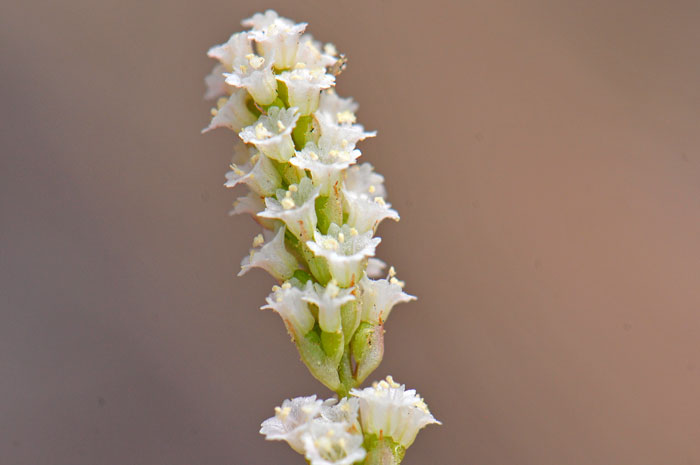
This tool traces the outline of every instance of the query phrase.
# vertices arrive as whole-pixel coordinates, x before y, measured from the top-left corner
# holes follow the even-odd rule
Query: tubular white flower
[[[319,189],[313,186],[312,182],[307,178],[303,178],[299,184],[292,184],[287,191],[281,190],[277,190],[277,199],[268,196],[265,200],[266,209],[257,215],[262,218],[277,219],[283,221],[291,232],[300,239],[305,241],[311,238],[315,230],[317,222],[317,218],[315,208],[315,200],[319,194]]]
[[[241,88],[245,88],[251,95],[256,102],[261,105],[267,105],[273,102],[277,96],[277,81],[272,69],[273,59],[262,57],[251,53],[243,57],[239,57],[234,61],[233,72],[226,74],[226,84]]]
[[[319,420],[314,420],[307,431],[302,436],[306,459],[310,461],[310,465],[351,465],[364,459],[366,452],[362,445],[364,436],[358,431],[354,431],[348,423],[336,423]]]
[[[234,131],[238,131],[256,121],[256,116],[247,108],[247,102],[250,97],[245,90],[238,89],[234,91],[228,99],[224,97],[219,98],[217,102],[217,108],[212,108],[212,113],[213,117],[208,127],[202,130],[202,134],[216,128],[222,127],[226,127]]]
[[[326,196],[330,195],[331,187],[340,181],[343,171],[356,161],[361,154],[360,150],[345,150],[339,147],[328,146],[327,144],[320,147],[312,142],[308,142],[302,151],[297,151],[295,156],[289,160],[291,164],[301,169],[308,170],[311,174],[314,184],[320,188],[320,194]]]
[[[288,91],[288,99],[291,106],[298,107],[301,115],[308,115],[315,111],[318,107],[321,90],[329,88],[335,83],[335,76],[326,73],[324,68],[307,69],[303,67],[288,71],[283,72],[276,78],[286,84]]]
[[[306,243],[315,256],[326,258],[331,275],[341,287],[348,287],[359,281],[363,274],[364,266],[368,257],[374,256],[376,247],[381,242],[381,238],[372,238],[372,231],[360,234],[353,228],[347,225],[339,226],[331,224],[328,230],[328,234],[324,235],[317,231],[314,232],[314,240]]]
[[[355,296],[351,294],[354,289],[340,289],[334,281],[329,282],[325,288],[318,284],[308,281],[305,290],[305,294],[302,299],[317,306],[319,310],[318,315],[319,325],[323,332],[334,333],[341,331],[341,306],[346,303],[355,300]]]
[[[253,191],[261,196],[269,196],[274,194],[281,184],[281,177],[270,159],[253,149],[253,154],[245,164],[240,166],[234,163],[230,165],[231,171],[226,173],[226,187],[232,188],[240,184],[246,184]]]
[[[253,268],[262,268],[279,281],[283,281],[291,278],[294,272],[300,267],[295,257],[286,250],[284,236],[286,229],[282,224],[273,238],[259,249],[255,247],[251,250],[249,255],[244,258],[241,264],[241,270],[237,276],[241,276]],[[254,241],[254,245],[261,240],[264,240],[262,235],[258,235]]]
[[[400,282],[394,279],[390,280],[385,279],[375,280],[370,279],[365,275],[358,283],[362,313],[362,320],[375,325],[382,325],[388,318],[393,306],[399,303],[416,300],[415,296],[404,293]]]
[[[359,402],[357,398],[353,397],[346,397],[339,400],[334,398],[324,401],[320,412],[321,418],[329,422],[342,423],[346,423],[352,426],[357,432],[361,431],[361,427],[359,421]]]
[[[384,177],[374,171],[373,166],[369,163],[364,163],[350,167],[345,173],[345,179],[344,186],[346,190],[358,194],[365,194],[372,198],[377,197],[386,198],[386,191],[384,185]]]
[[[395,210],[391,209],[391,205],[384,201],[383,197],[377,196],[373,198],[368,195],[363,193],[359,194],[355,192],[343,189],[343,194],[348,215],[347,223],[361,232],[371,231],[375,231],[379,223],[383,220],[388,218],[398,222],[399,216]]]
[[[226,71],[231,71],[234,62],[237,58],[244,57],[249,54],[253,53],[252,43],[248,32],[240,32],[232,35],[227,42],[210,48],[207,54],[210,58],[217,59]]]
[[[316,395],[306,397],[299,397],[289,400],[284,400],[282,407],[275,407],[275,416],[264,421],[261,425],[260,433],[266,436],[266,440],[282,440],[287,442],[297,453],[304,454],[305,450],[302,436],[309,428],[311,420],[320,413],[323,401],[316,399]]]
[[[332,44],[327,44],[324,48],[320,42],[314,40],[310,34],[304,34],[301,38],[297,52],[296,61],[305,65],[305,67],[310,69],[319,68],[327,68],[335,64],[338,60],[334,55],[335,51]]]
[[[286,326],[294,338],[301,338],[311,330],[314,326],[315,320],[308,307],[308,304],[301,299],[304,295],[303,291],[291,285],[287,282],[281,286],[274,286],[272,294],[266,298],[267,304],[260,309],[271,309],[278,313],[282,318]]]
[[[329,119],[337,124],[353,124],[357,121],[355,114],[360,106],[351,98],[345,98],[339,97],[333,88],[329,88],[321,93],[319,107],[317,113],[326,115]]]
[[[276,53],[275,66],[278,69],[292,68],[296,62],[297,49],[298,49],[300,38],[306,28],[307,24],[303,23],[295,24],[291,21],[285,18],[279,17],[276,12],[269,10],[262,14],[259,13],[241,23],[245,26],[252,26],[253,30],[250,33],[250,37],[254,39],[262,51],[264,55],[268,55],[273,52]]]
[[[253,124],[247,127],[243,128],[239,135],[244,142],[252,144],[267,156],[281,162],[287,162],[294,154],[294,145],[291,134],[299,117],[299,114],[296,108],[284,109],[277,107],[270,107],[267,115],[263,115]]]
[[[372,387],[360,390],[352,389],[350,394],[359,399],[361,424],[364,434],[373,434],[379,437],[389,437],[403,446],[407,448],[413,443],[419,430],[429,424],[442,424],[433,417],[423,399],[413,390],[405,390],[405,386],[397,384],[389,375],[385,380],[373,383]]]

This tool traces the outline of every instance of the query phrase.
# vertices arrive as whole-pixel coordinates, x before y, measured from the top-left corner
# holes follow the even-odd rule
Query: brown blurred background
[[[339,78],[339,92],[360,101],[360,121],[380,136],[361,145],[365,158],[386,176],[390,199],[403,221],[382,225],[380,256],[395,265],[417,302],[397,307],[388,325],[386,358],[374,378],[389,374],[421,392],[444,426],[427,428],[408,452],[405,464],[553,465],[570,464],[700,464],[700,90],[700,3],[636,1],[427,2],[388,0],[328,2],[68,0],[64,1],[4,1],[0,15],[0,465],[259,465],[304,463],[283,443],[266,443],[256,430],[285,397],[327,392],[306,373],[276,314],[258,311],[272,283],[261,271],[234,277],[257,229],[250,219],[225,215],[235,195],[222,186],[235,135],[225,130],[201,137],[209,115],[202,81],[213,65],[204,52],[239,29],[239,20],[268,7],[309,25],[311,33],[349,55],[349,68]]]

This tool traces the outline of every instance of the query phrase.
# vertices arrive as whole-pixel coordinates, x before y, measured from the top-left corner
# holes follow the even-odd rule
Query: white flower
[[[346,172],[344,186],[346,190],[354,193],[367,195],[372,198],[378,197],[386,198],[386,191],[383,184],[385,180],[383,176],[375,172],[373,166],[369,163],[364,163],[350,167]]]
[[[310,69],[319,68],[327,68],[335,64],[338,60],[331,52],[335,53],[334,47],[330,43],[323,47],[321,43],[314,40],[310,34],[304,34],[301,38],[297,52],[296,61],[305,65],[305,67]]]
[[[354,124],[356,119],[355,114],[360,106],[350,97],[346,98],[339,97],[334,89],[331,88],[321,93],[318,113],[322,113],[326,115],[333,121],[334,117],[337,124],[347,123]]]
[[[373,257],[368,259],[367,267],[365,271],[366,275],[370,278],[377,278],[381,276],[383,272],[387,265],[384,261],[375,257]]]
[[[233,86],[244,88],[248,91],[256,102],[261,105],[267,105],[273,102],[277,96],[277,83],[275,75],[272,70],[273,60],[270,58],[262,57],[251,53],[243,57],[239,57],[234,61],[233,72],[226,75],[226,83]]]
[[[347,225],[339,226],[331,224],[328,230],[328,234],[324,235],[317,231],[314,232],[314,241],[307,241],[307,245],[314,255],[324,257],[328,264],[331,275],[341,287],[348,287],[354,284],[362,277],[364,265],[368,257],[374,256],[376,246],[381,242],[381,238],[372,238],[372,230],[360,235],[357,230]]]
[[[363,435],[358,431],[353,430],[352,426],[346,423],[336,423],[319,420],[314,420],[307,431],[302,436],[306,459],[310,461],[310,465],[351,465],[364,459],[366,454],[363,444]]]
[[[253,144],[262,152],[270,158],[283,162],[288,161],[294,154],[294,143],[291,135],[299,116],[298,112],[296,108],[284,109],[277,107],[270,107],[267,115],[263,115],[253,124],[243,129],[239,135],[244,142]]]
[[[414,296],[404,293],[400,282],[393,277],[389,280],[385,279],[376,280],[372,280],[365,276],[358,283],[362,313],[362,320],[377,325],[383,324],[387,319],[394,305],[403,302],[409,302],[416,299]]]
[[[269,196],[274,194],[281,184],[281,178],[279,173],[269,159],[253,149],[253,154],[246,164],[240,166],[234,163],[230,165],[231,171],[226,173],[226,187],[232,188],[240,184],[246,184],[253,191],[262,196]]]
[[[212,119],[208,127],[202,130],[202,134],[216,128],[222,127],[226,127],[235,131],[239,131],[244,127],[251,124],[257,120],[256,116],[248,109],[247,104],[249,97],[248,93],[244,90],[239,89],[234,91],[228,99],[224,97],[219,98],[217,102],[217,108],[212,108]]]
[[[399,215],[395,210],[391,209],[391,205],[385,202],[383,197],[377,196],[372,197],[363,193],[359,194],[355,192],[343,189],[343,194],[345,201],[345,207],[348,214],[347,223],[361,232],[374,231],[380,222],[384,219],[389,218],[395,221],[399,221]]]
[[[302,300],[304,292],[296,287],[292,286],[288,281],[281,286],[274,286],[272,294],[266,298],[267,304],[260,309],[271,309],[278,313],[282,318],[291,335],[296,339],[303,338],[314,326],[315,320],[308,307],[308,304]]]
[[[339,401],[334,398],[324,401],[320,414],[323,419],[330,422],[340,423],[343,422],[353,426],[356,431],[361,431],[358,414],[359,410],[359,402],[357,398],[351,397],[344,397]]]
[[[301,298],[308,303],[314,304],[319,308],[318,317],[319,325],[324,332],[335,333],[341,331],[341,306],[346,303],[355,300],[355,296],[351,294],[354,289],[340,289],[334,281],[330,281],[325,288],[308,280],[305,291],[305,296]]]
[[[423,399],[413,390],[405,390],[405,386],[395,383],[389,375],[385,380],[375,383],[372,387],[359,390],[353,388],[349,394],[359,398],[361,423],[364,434],[373,434],[379,437],[389,437],[403,446],[407,448],[413,443],[419,430],[430,423],[442,424],[433,417]]]
[[[339,98],[333,89],[329,89],[322,92],[318,109],[314,113],[315,122],[322,139],[333,145],[344,147],[349,150],[353,149],[358,142],[366,138],[376,136],[376,131],[369,132],[365,132],[363,126],[355,123],[356,121],[355,112],[357,111],[358,105],[351,99]]]
[[[207,55],[211,58],[217,59],[227,71],[231,71],[235,59],[246,56],[247,55],[253,53],[252,44],[248,32],[240,32],[232,35],[226,43],[214,46],[209,49]]]
[[[323,401],[317,400],[315,395],[308,397],[299,397],[289,400],[285,400],[281,407],[275,407],[275,416],[264,421],[261,425],[260,433],[266,436],[266,440],[282,440],[287,441],[294,450],[301,454],[305,453],[304,444],[301,437],[309,428],[311,420],[320,413]]]
[[[250,18],[243,21],[243,26],[252,26],[253,30],[249,34],[257,43],[264,55],[268,55],[273,52],[275,53],[275,67],[278,69],[290,68],[295,65],[298,46],[301,35],[304,31],[307,25],[306,23],[295,24],[288,19],[279,17],[273,10],[269,10],[262,14],[259,13]]]
[[[291,232],[300,239],[305,241],[310,239],[316,227],[317,219],[315,208],[315,200],[319,194],[319,189],[314,187],[310,179],[304,177],[297,186],[297,184],[290,185],[287,191],[281,190],[277,190],[277,199],[270,197],[265,199],[266,209],[257,215],[263,218],[277,219],[283,221]]]
[[[240,276],[246,273],[253,268],[262,268],[279,281],[283,281],[291,278],[294,272],[300,268],[296,258],[286,250],[284,236],[286,229],[282,224],[273,239],[264,244],[263,234],[256,236],[254,242],[254,246],[249,255],[244,258],[241,264],[241,270],[238,275]],[[262,245],[261,249],[257,249],[258,245]]]
[[[335,83],[335,76],[326,73],[324,68],[310,69],[303,67],[288,71],[284,71],[276,78],[285,83],[288,90],[288,99],[291,106],[298,107],[301,115],[308,115],[315,111],[319,107],[320,90],[329,88]]]
[[[216,64],[211,73],[205,77],[205,82],[207,89],[204,98],[208,100],[212,100],[228,94],[229,88],[225,82],[225,78],[224,74],[226,71],[225,67],[221,64]]]
[[[324,196],[330,195],[331,189],[335,184],[341,182],[342,172],[354,163],[361,154],[360,150],[345,150],[341,148],[327,145],[319,146],[312,142],[308,142],[302,151],[297,151],[295,156],[288,161],[293,165],[310,172],[314,183],[320,188],[320,194]]]

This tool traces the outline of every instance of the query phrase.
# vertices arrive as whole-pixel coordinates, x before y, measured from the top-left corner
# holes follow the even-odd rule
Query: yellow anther
[[[240,64],[239,69],[242,74],[246,74],[247,72],[247,66],[243,65],[241,65]]]
[[[310,158],[315,161],[319,159],[318,155],[313,151],[309,151],[308,153],[309,157]]]
[[[400,386],[399,384],[394,381],[392,376],[390,375],[386,377],[386,379],[387,383],[393,388],[399,388]]]
[[[258,69],[263,66],[265,62],[265,58],[252,54],[246,55],[247,60],[248,59],[249,63],[253,69]]]
[[[377,196],[377,197],[374,198],[374,202],[378,203],[380,205],[385,206],[386,204],[386,203],[382,197]]]
[[[255,248],[261,246],[265,242],[263,237],[262,234],[258,234],[258,235],[254,237],[253,242],[253,247]]]
[[[359,234],[356,228],[352,227],[351,226],[350,231],[351,236],[357,236]]]
[[[342,112],[338,112],[336,116],[337,118],[338,123],[342,124],[345,123],[354,124],[356,121],[356,117],[352,112],[348,111],[344,111]]]
[[[261,122],[256,125],[255,130],[255,137],[258,139],[263,139],[268,138],[272,136],[272,133],[264,126],[262,122]]]
[[[325,249],[332,250],[337,250],[339,246],[339,242],[332,238],[328,238],[323,241],[323,246]]]
[[[295,65],[295,69],[302,69],[306,68],[306,64],[302,62],[300,62]]]
[[[219,110],[227,103],[228,99],[225,97],[221,97],[217,100],[216,105],[218,110],[219,108]]]
[[[369,193],[371,194],[375,193],[376,189],[374,185],[370,185],[368,189]]]
[[[277,296],[276,301],[277,303],[281,303],[283,300],[282,296]]]
[[[405,282],[397,279],[398,278],[393,277],[388,281],[392,284],[397,285],[402,288],[405,286]]]
[[[278,285],[274,285],[272,288],[273,293],[274,292],[278,292],[281,288]]]
[[[294,201],[291,197],[285,197],[280,203],[285,210],[293,209],[296,205]]]
[[[339,153],[339,151],[334,149],[332,149],[328,151],[328,153],[329,155],[334,158],[338,157]]]
[[[288,189],[289,192],[297,192],[298,190],[298,186],[295,184],[291,184]]]
[[[210,111],[211,115],[212,116],[216,116],[218,113],[218,109],[212,107]]]
[[[339,446],[343,449],[345,449],[347,444],[346,441],[346,439],[341,437],[338,441]]]
[[[234,173],[235,174],[238,176],[242,176],[245,175],[245,172],[240,169],[237,165],[232,163],[230,166],[230,167]]]
[[[291,289],[291,284],[288,282],[286,282],[282,284],[281,288],[285,290],[287,290]]]
[[[345,242],[345,237],[343,233],[341,231],[338,235],[338,240],[341,244]]]
[[[306,78],[300,74],[296,73],[298,74],[291,74],[289,79],[292,80],[302,80]]]
[[[257,152],[252,156],[251,155],[250,161],[254,164],[256,163],[260,156],[260,154],[261,153]]]
[[[396,271],[394,267],[395,266],[391,266],[388,271],[388,274],[390,278],[396,276]]]
[[[280,131],[284,131],[286,128],[286,127],[282,122],[278,120],[277,122],[277,126]]]
[[[304,405],[301,409],[304,413],[309,414],[313,412],[313,407],[308,405]]]

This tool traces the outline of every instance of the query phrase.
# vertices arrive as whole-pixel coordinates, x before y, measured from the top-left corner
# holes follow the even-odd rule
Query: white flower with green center
[[[330,333],[336,333],[341,331],[341,306],[356,299],[351,293],[354,289],[340,289],[334,281],[329,282],[325,288],[319,284],[309,281],[306,286],[305,295],[302,299],[307,302],[318,306],[318,319],[319,325],[322,331]]]
[[[305,453],[304,444],[301,437],[304,432],[308,431],[312,419],[319,415],[323,402],[322,400],[317,400],[315,395],[307,397],[298,397],[290,400],[288,399],[283,402],[282,407],[275,407],[275,416],[264,421],[261,425],[260,433],[266,436],[266,440],[281,440],[285,441],[297,452],[301,454]]]
[[[237,58],[234,62],[232,73],[226,74],[226,84],[241,88],[245,88],[259,105],[267,105],[272,103],[277,97],[277,81],[272,67],[274,62],[272,58],[267,58],[250,53],[244,57]]]
[[[363,435],[358,431],[353,431],[352,426],[346,423],[337,423],[320,420],[314,420],[307,431],[302,436],[306,459],[313,465],[351,465],[363,460],[367,453],[363,447]]]
[[[294,157],[289,160],[292,165],[310,172],[315,185],[319,186],[321,195],[326,196],[330,195],[332,187],[340,183],[344,170],[354,163],[361,154],[360,150],[346,150],[340,147],[330,146],[326,144],[319,146],[313,142],[308,142],[302,151],[297,151]]]
[[[386,198],[386,190],[383,184],[385,180],[383,176],[375,172],[373,166],[369,163],[363,163],[350,167],[345,173],[345,177],[344,186],[347,191],[359,194],[364,194],[371,198],[377,197]]]
[[[416,297],[403,292],[402,282],[392,276],[389,280],[385,279],[373,280],[365,276],[358,283],[362,313],[362,321],[370,323],[374,325],[381,325],[387,320],[392,309],[396,304],[416,300]],[[390,272],[392,275],[393,268]]]
[[[265,203],[266,209],[257,215],[262,218],[277,219],[283,221],[286,225],[288,230],[301,240],[305,241],[310,239],[313,235],[317,224],[317,219],[315,207],[315,201],[319,194],[319,189],[314,186],[310,179],[304,178],[297,184],[291,184],[286,191],[279,189],[276,194],[277,198],[269,197],[265,198]]]
[[[390,204],[386,203],[383,197],[377,195],[373,196],[363,193],[357,193],[343,188],[343,194],[345,201],[345,207],[348,214],[347,224],[362,232],[370,231],[374,232],[381,221],[388,218],[398,222],[399,218],[398,212],[392,209]]]
[[[283,72],[276,78],[284,83],[287,87],[289,104],[294,107],[298,107],[301,115],[309,115],[318,108],[320,95],[321,90],[331,87],[335,81],[334,75],[327,74],[324,68],[307,69],[304,64],[298,64],[296,69]]]
[[[274,286],[272,294],[266,298],[267,304],[260,309],[271,309],[278,313],[283,320],[292,337],[297,338],[301,338],[311,330],[315,324],[315,319],[308,307],[308,304],[302,299],[305,295],[303,291],[287,282],[280,286]]]
[[[231,71],[235,60],[244,57],[249,54],[253,53],[252,43],[248,32],[240,32],[232,35],[227,42],[210,48],[207,54],[208,57],[213,58],[219,61],[226,71]]]
[[[211,113],[213,117],[208,127],[201,131],[204,133],[216,128],[225,127],[237,132],[256,121],[256,117],[248,108],[247,103],[250,97],[246,90],[236,89],[228,98],[222,97],[218,99],[216,108],[212,108]]]
[[[282,162],[288,161],[295,153],[293,140],[291,135],[299,116],[297,108],[282,109],[278,107],[269,107],[267,115],[261,115],[259,119],[251,125],[246,127],[239,133],[239,137],[246,143],[252,144],[267,156],[275,160]]]
[[[381,238],[372,238],[372,230],[361,234],[355,229],[347,225],[340,226],[331,223],[326,236],[318,231],[314,231],[314,240],[306,243],[309,248],[315,255],[326,259],[331,275],[341,287],[348,287],[354,285],[362,276],[368,257],[374,256],[377,245],[381,242]]]
[[[241,270],[238,275],[240,276],[246,273],[253,268],[262,268],[279,281],[284,281],[292,277],[294,272],[300,267],[295,257],[286,250],[284,237],[285,231],[285,227],[281,225],[273,238],[266,243],[263,234],[256,236],[253,242],[253,246],[249,255],[244,258],[241,264]]]
[[[241,165],[234,163],[230,165],[231,170],[225,174],[227,181],[224,186],[231,188],[241,184],[245,184],[254,192],[263,197],[273,195],[281,185],[281,177],[270,159],[253,149],[253,154],[245,164]]]
[[[306,23],[295,24],[291,21],[285,18],[279,17],[276,12],[269,10],[264,14],[257,14],[250,18],[242,22],[243,26],[252,26],[253,30],[250,33],[250,37],[255,40],[265,56],[275,52],[275,67],[278,69],[284,69],[293,67],[296,63],[296,57],[299,44],[300,38],[307,25]]]
[[[360,390],[354,389],[349,393],[359,399],[360,416],[363,433],[376,435],[378,438],[387,437],[407,449],[413,442],[419,430],[430,424],[442,424],[433,417],[423,399],[413,390],[405,390],[405,386],[397,384],[389,375],[385,380],[373,383],[374,386]]]

